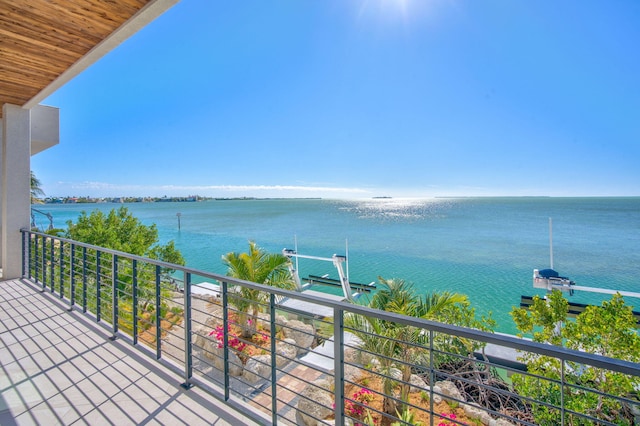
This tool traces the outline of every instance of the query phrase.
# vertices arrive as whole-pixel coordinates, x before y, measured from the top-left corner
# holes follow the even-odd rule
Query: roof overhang
[[[178,2],[178,0],[1,0],[0,5],[0,106],[6,103],[32,109],[55,91]]]

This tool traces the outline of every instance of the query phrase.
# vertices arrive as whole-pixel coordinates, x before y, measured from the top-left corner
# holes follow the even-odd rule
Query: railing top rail
[[[314,296],[294,291],[286,290],[242,280],[231,277],[148,258],[84,243],[23,228],[20,232],[46,237],[120,257],[139,261],[221,282],[242,286],[331,308],[342,312],[367,316],[423,329],[510,348],[557,358],[562,360],[585,364],[615,371],[635,376],[640,376],[640,364],[574,350],[548,344],[535,342],[514,336],[502,334],[496,334],[419,318],[411,317],[375,309],[351,303],[318,298]]]

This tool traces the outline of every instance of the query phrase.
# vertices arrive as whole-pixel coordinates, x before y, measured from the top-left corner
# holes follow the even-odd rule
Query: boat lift
[[[602,288],[582,286],[575,285],[574,281],[568,278],[559,276],[555,270],[551,269],[546,269],[542,270],[534,269],[533,274],[533,288],[545,289],[549,292],[555,289],[570,293],[568,295],[573,295],[575,290],[612,295],[619,294],[627,297],[640,298],[640,292],[635,292],[625,291]]]
[[[533,288],[545,289],[549,292],[555,289],[570,293],[568,295],[573,295],[575,290],[595,293],[608,294],[613,295],[618,293],[623,296],[636,298],[640,298],[640,293],[634,292],[615,290],[610,289],[581,286],[577,286],[574,281],[566,277],[562,277],[554,270],[553,257],[553,246],[552,219],[549,217],[549,233],[550,255],[550,268],[541,270],[533,269]]]
[[[331,258],[306,255],[298,254],[296,250],[284,248],[282,252],[283,255],[290,259],[295,258],[297,261],[290,263],[289,267],[291,274],[294,278],[296,285],[297,291],[302,291],[306,288],[302,284],[298,273],[297,260],[301,258],[315,260],[332,262],[338,273],[339,278],[339,282],[346,300],[353,302],[354,298],[351,292],[351,286],[348,277],[344,271],[343,264],[347,262],[347,258],[346,256],[334,254]],[[326,275],[319,278],[326,278]]]
[[[575,291],[584,291],[594,293],[607,294],[612,295],[619,294],[626,297],[640,298],[640,292],[625,291],[602,288],[582,286],[578,286],[574,281],[566,277],[560,276],[558,272],[553,269],[552,221],[549,217],[550,253],[550,268],[546,269],[533,269],[533,287],[539,289],[543,289],[550,293],[552,291],[557,289],[564,292],[568,292],[569,296],[573,295]],[[583,312],[589,305],[579,303],[569,302],[569,307],[568,315],[575,316]],[[520,307],[529,308],[533,303],[533,297],[522,295],[521,300]],[[633,310],[633,314],[636,319],[637,326],[640,327],[640,312]]]

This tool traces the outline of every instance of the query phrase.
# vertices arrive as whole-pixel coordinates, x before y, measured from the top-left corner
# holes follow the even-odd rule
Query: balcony
[[[619,424],[637,411],[637,399],[601,393],[584,382],[575,384],[576,374],[588,367],[638,380],[640,365],[514,338],[374,310],[353,304],[276,289],[30,231],[23,231],[23,279],[0,282],[0,357],[3,373],[0,383],[0,420],[1,424],[72,423],[78,420],[91,424],[187,423],[192,424],[275,424],[292,425],[365,423],[376,416],[379,424],[413,424],[419,416],[429,424],[536,425],[533,413],[542,411],[551,424]],[[514,355],[546,356],[558,369],[558,375],[536,376],[527,373]],[[550,400],[516,394],[510,379],[516,375],[534,381],[554,395]],[[255,325],[254,339],[241,337],[241,305],[256,302],[261,314],[249,324]],[[594,398],[610,409],[608,420],[588,408],[580,411],[568,404],[575,395]],[[319,315],[288,308],[285,300],[298,300],[320,306],[331,315]],[[388,336],[364,325],[373,319],[400,326],[406,332]],[[389,414],[389,405],[417,416],[398,419]],[[448,367],[465,363],[471,366],[470,374],[461,374]],[[242,288],[254,290],[255,299],[248,300]],[[388,384],[387,390],[373,385],[379,382]]]
[[[121,340],[112,341],[107,330],[77,311],[71,311],[55,296],[47,292],[43,293],[27,280],[0,281],[0,357],[2,365],[2,374],[0,378],[0,425],[29,424],[116,424],[120,425],[156,423],[167,424],[207,424],[226,425],[255,424],[240,413],[231,409],[199,388],[185,389],[181,387],[180,376],[159,365]]]

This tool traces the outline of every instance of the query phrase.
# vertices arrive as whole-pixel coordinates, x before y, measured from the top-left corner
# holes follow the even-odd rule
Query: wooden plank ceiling
[[[23,106],[43,90],[70,67],[120,27],[152,0],[0,0],[0,106],[7,103]]]

